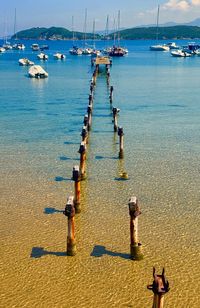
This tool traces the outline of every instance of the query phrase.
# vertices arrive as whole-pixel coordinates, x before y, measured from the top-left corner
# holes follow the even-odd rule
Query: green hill
[[[21,31],[12,37],[12,39],[18,38],[19,39],[36,39],[57,40],[71,40],[73,36],[73,32],[61,27],[41,28],[37,28],[33,28]],[[194,26],[173,26],[169,27],[159,27],[159,39],[189,39],[189,38],[193,39],[200,38],[200,27]],[[155,39],[156,35],[156,27],[142,27],[140,28],[134,28],[122,30],[120,32],[120,38],[123,39],[133,40],[136,39]],[[74,32],[75,39],[80,40],[84,38],[84,33],[80,32]],[[93,33],[87,33],[86,35],[87,39],[93,39]],[[109,39],[114,39],[114,33],[113,33],[109,35]],[[96,34],[96,39],[104,38],[103,36]]]
[[[200,27],[194,26],[173,26],[169,27],[160,27],[158,31],[159,33],[158,38],[161,39],[179,39],[192,38],[190,39],[200,38]],[[146,28],[145,27],[141,28],[135,28],[127,29],[120,31],[120,38],[123,39],[128,39],[132,40],[137,39],[155,39],[156,35],[156,27],[150,27]],[[114,34],[113,34],[109,37],[113,38]]]
[[[19,39],[27,39],[54,40],[52,39],[59,40],[72,39],[73,37],[73,32],[66,29],[62,27],[41,28],[39,28],[38,26],[37,28],[33,28],[21,31],[12,36],[12,39],[18,38]],[[81,40],[79,39],[83,39],[84,35],[84,33],[80,32],[76,32],[74,33],[75,39]],[[86,35],[87,39],[91,39],[93,38],[93,34],[91,33],[87,33]],[[97,35],[96,35],[97,40],[101,36]]]

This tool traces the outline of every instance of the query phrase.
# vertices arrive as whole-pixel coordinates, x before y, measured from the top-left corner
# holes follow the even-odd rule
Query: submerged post
[[[117,132],[118,125],[117,122],[117,115],[120,111],[121,110],[115,107],[113,107],[112,112],[113,110],[113,115],[114,127],[114,131]]]
[[[148,285],[147,287],[148,289],[153,291],[154,295],[153,304],[152,308],[163,308],[164,306],[164,295],[170,290],[169,286],[169,282],[167,280],[165,276],[165,272],[164,267],[161,275],[157,275],[155,272],[155,267],[153,267],[153,276],[154,280],[152,285]]]
[[[138,242],[138,217],[141,213],[138,205],[138,201],[136,197],[134,196],[132,197],[131,197],[128,204],[129,206],[130,224],[130,249],[131,259],[135,260],[139,260],[143,259],[143,257],[141,243]]]
[[[113,101],[113,94],[114,88],[112,85],[110,88],[110,96],[109,94],[110,103],[114,102]]]
[[[83,180],[86,178],[85,161],[86,163],[86,146],[85,142],[82,141],[80,145],[79,151],[78,151],[80,154],[80,179]]]
[[[119,158],[122,159],[124,158],[124,135],[123,128],[121,127],[118,128],[119,144]]]
[[[72,179],[74,182],[74,204],[76,213],[80,213],[81,212],[80,201],[80,192],[81,194],[80,187],[80,176],[79,165],[78,167],[77,165],[73,167],[72,178]]]
[[[70,196],[67,201],[63,214],[68,217],[68,227],[67,244],[67,255],[70,256],[74,256],[76,253],[75,233],[75,227],[74,218],[75,214],[74,201],[74,197],[72,196]]]

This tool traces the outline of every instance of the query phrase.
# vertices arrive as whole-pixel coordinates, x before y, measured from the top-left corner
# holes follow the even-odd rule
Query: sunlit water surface
[[[169,53],[149,52],[150,41],[123,42],[129,49],[129,55],[123,58],[113,59],[110,84],[114,86],[114,106],[120,108],[119,125],[124,127],[125,157],[123,161],[118,159],[119,146],[117,134],[114,134],[109,96],[105,73],[100,73],[96,87],[92,125],[87,152],[87,180],[81,183],[81,202],[82,212],[75,217],[77,255],[73,257],[66,257],[67,218],[62,214],[68,196],[73,194],[72,167],[79,164],[79,154],[80,134],[88,103],[89,86],[92,73],[90,58],[86,56],[74,57],[67,54],[71,46],[71,42],[50,42],[49,61],[41,64],[49,72],[49,78],[44,80],[35,80],[27,77],[27,68],[18,66],[18,58],[26,56],[39,64],[35,54],[30,48],[31,42],[27,41],[25,52],[10,51],[0,55],[0,79],[1,183],[1,301],[2,307],[123,307],[146,308],[152,305],[153,293],[147,290],[146,285],[152,283],[152,269],[154,265],[159,273],[165,267],[171,290],[165,297],[165,307],[199,308],[200,304],[199,292],[200,284],[200,214],[199,199],[200,107],[200,57],[181,59],[171,57]],[[137,262],[129,260],[129,224],[128,201],[133,194],[138,197],[142,213],[139,219],[139,238],[143,245],[144,260]],[[52,54],[60,50],[68,55],[64,62],[54,60]],[[129,181],[119,181],[120,174],[125,171],[129,174]],[[104,47],[104,42],[97,42],[97,47]]]

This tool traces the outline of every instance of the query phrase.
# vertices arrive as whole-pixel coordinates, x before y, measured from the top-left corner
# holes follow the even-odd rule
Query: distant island
[[[73,32],[62,27],[58,27],[44,28],[36,27],[38,28],[33,28],[21,31],[12,36],[12,39],[26,39],[49,40],[73,40]],[[176,25],[178,26],[162,27],[159,28],[159,33],[158,37],[161,41],[161,39],[200,39],[200,27],[196,26]],[[148,39],[155,39],[156,31],[156,27],[136,27],[119,31],[121,39],[131,40]],[[98,34],[95,34],[95,38],[100,40],[101,39],[113,39],[116,34],[114,32],[106,36]],[[74,32],[74,40],[80,40],[84,39],[85,34],[81,32]],[[94,35],[93,33],[86,33],[86,39],[93,39]]]

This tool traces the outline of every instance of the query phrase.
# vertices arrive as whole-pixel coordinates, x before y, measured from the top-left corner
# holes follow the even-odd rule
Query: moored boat
[[[48,73],[39,65],[33,65],[29,70],[28,75],[29,73],[29,77],[34,78],[40,79],[48,77]]]
[[[114,57],[121,57],[125,55],[126,54],[125,50],[121,47],[119,47],[113,46],[113,47],[109,53],[108,54],[109,56]]]
[[[35,43],[31,45],[31,49],[34,51],[39,51],[40,48],[38,44],[36,43]]]
[[[24,66],[29,66],[34,65],[34,62],[31,61],[27,58],[23,58],[19,59],[18,63],[19,61],[19,65]]]
[[[24,50],[25,49],[25,45],[21,43],[16,43],[18,44],[15,44],[11,47],[15,50]]]
[[[45,53],[41,53],[37,55],[37,58],[41,60],[48,60],[48,55],[44,54]]]
[[[61,53],[57,53],[53,55],[54,58],[58,60],[63,60],[67,57],[63,54]]]
[[[3,47],[0,47],[0,53],[2,53],[6,51],[7,50]]]
[[[73,55],[82,55],[82,49],[76,46],[73,46],[69,51],[70,54]]]
[[[178,50],[171,51],[171,55],[174,57],[190,57],[191,55],[191,53],[189,53],[183,50],[180,49]]]

